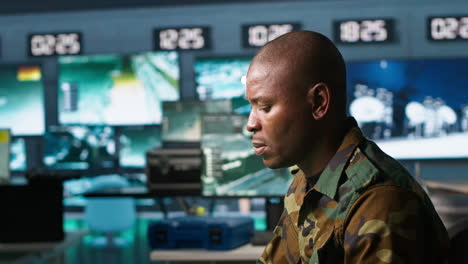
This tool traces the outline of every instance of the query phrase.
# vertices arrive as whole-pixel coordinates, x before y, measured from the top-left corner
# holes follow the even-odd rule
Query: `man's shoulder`
[[[391,185],[400,187],[408,190],[419,191],[419,188],[414,189],[419,186],[413,177],[406,168],[393,158],[385,153],[373,142],[369,140],[364,140],[356,149],[349,161],[348,165],[345,170],[346,175],[348,180],[352,181],[356,189],[368,188],[374,185]]]
[[[355,151],[352,156],[345,171],[346,179],[340,188],[348,186],[346,190],[355,192],[355,199],[366,191],[378,186],[397,187],[388,190],[396,190],[400,189],[410,193],[414,193],[422,202],[425,206],[432,209],[433,205],[423,188],[409,172],[397,161],[385,153],[373,142],[365,139]]]

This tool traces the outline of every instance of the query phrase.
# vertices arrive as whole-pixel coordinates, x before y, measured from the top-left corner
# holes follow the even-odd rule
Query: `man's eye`
[[[262,106],[264,107],[260,107],[260,111],[267,112],[269,112],[271,108],[271,106]]]

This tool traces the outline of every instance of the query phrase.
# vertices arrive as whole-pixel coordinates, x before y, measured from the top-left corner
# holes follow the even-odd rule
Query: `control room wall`
[[[46,87],[46,125],[57,125],[57,66],[55,58],[29,58],[27,50],[27,36],[31,33],[39,33],[77,31],[82,32],[84,41],[83,54],[116,53],[128,53],[152,50],[152,30],[157,27],[191,26],[204,25],[212,27],[212,51],[189,51],[181,53],[181,89],[183,98],[195,98],[193,63],[196,56],[217,55],[252,55],[256,50],[241,48],[241,25],[251,23],[286,22],[300,22],[303,29],[318,31],[333,38],[332,21],[336,19],[361,18],[395,18],[397,39],[396,43],[349,46],[339,46],[346,60],[405,58],[454,57],[467,57],[468,53],[467,42],[439,43],[430,43],[426,37],[426,17],[433,15],[468,15],[468,3],[462,0],[440,1],[412,0],[408,1],[396,0],[380,1],[360,0],[358,1],[329,1],[269,3],[215,4],[185,6],[83,11],[0,16],[0,36],[1,40],[0,63],[32,61],[42,63],[44,80]],[[32,166],[38,162],[39,157],[32,157]],[[28,150],[28,158],[32,154],[36,156],[38,152]]]

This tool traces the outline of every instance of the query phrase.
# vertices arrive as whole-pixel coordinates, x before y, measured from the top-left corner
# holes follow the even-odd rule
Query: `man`
[[[258,262],[267,263],[444,263],[449,243],[447,233],[425,192],[400,164],[385,154],[372,142],[364,138],[354,119],[346,116],[346,71],[342,56],[330,40],[318,32],[301,31],[286,34],[264,46],[254,58],[248,70],[246,95],[252,107],[246,128],[253,133],[252,143],[257,155],[261,155],[266,166],[273,168],[296,166],[294,179],[284,199],[285,209],[274,232],[275,236],[266,247]]]

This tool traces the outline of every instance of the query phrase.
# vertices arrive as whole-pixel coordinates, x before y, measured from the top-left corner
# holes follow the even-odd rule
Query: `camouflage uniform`
[[[272,263],[276,264],[291,263],[411,263],[444,263],[449,243],[447,233],[430,200],[422,188],[399,163],[384,153],[372,142],[364,138],[354,119],[347,120],[350,127],[341,145],[324,170],[313,187],[307,192],[305,175],[298,169],[294,170],[295,177],[284,199],[285,209],[274,232],[275,236],[266,247],[258,263]]]

